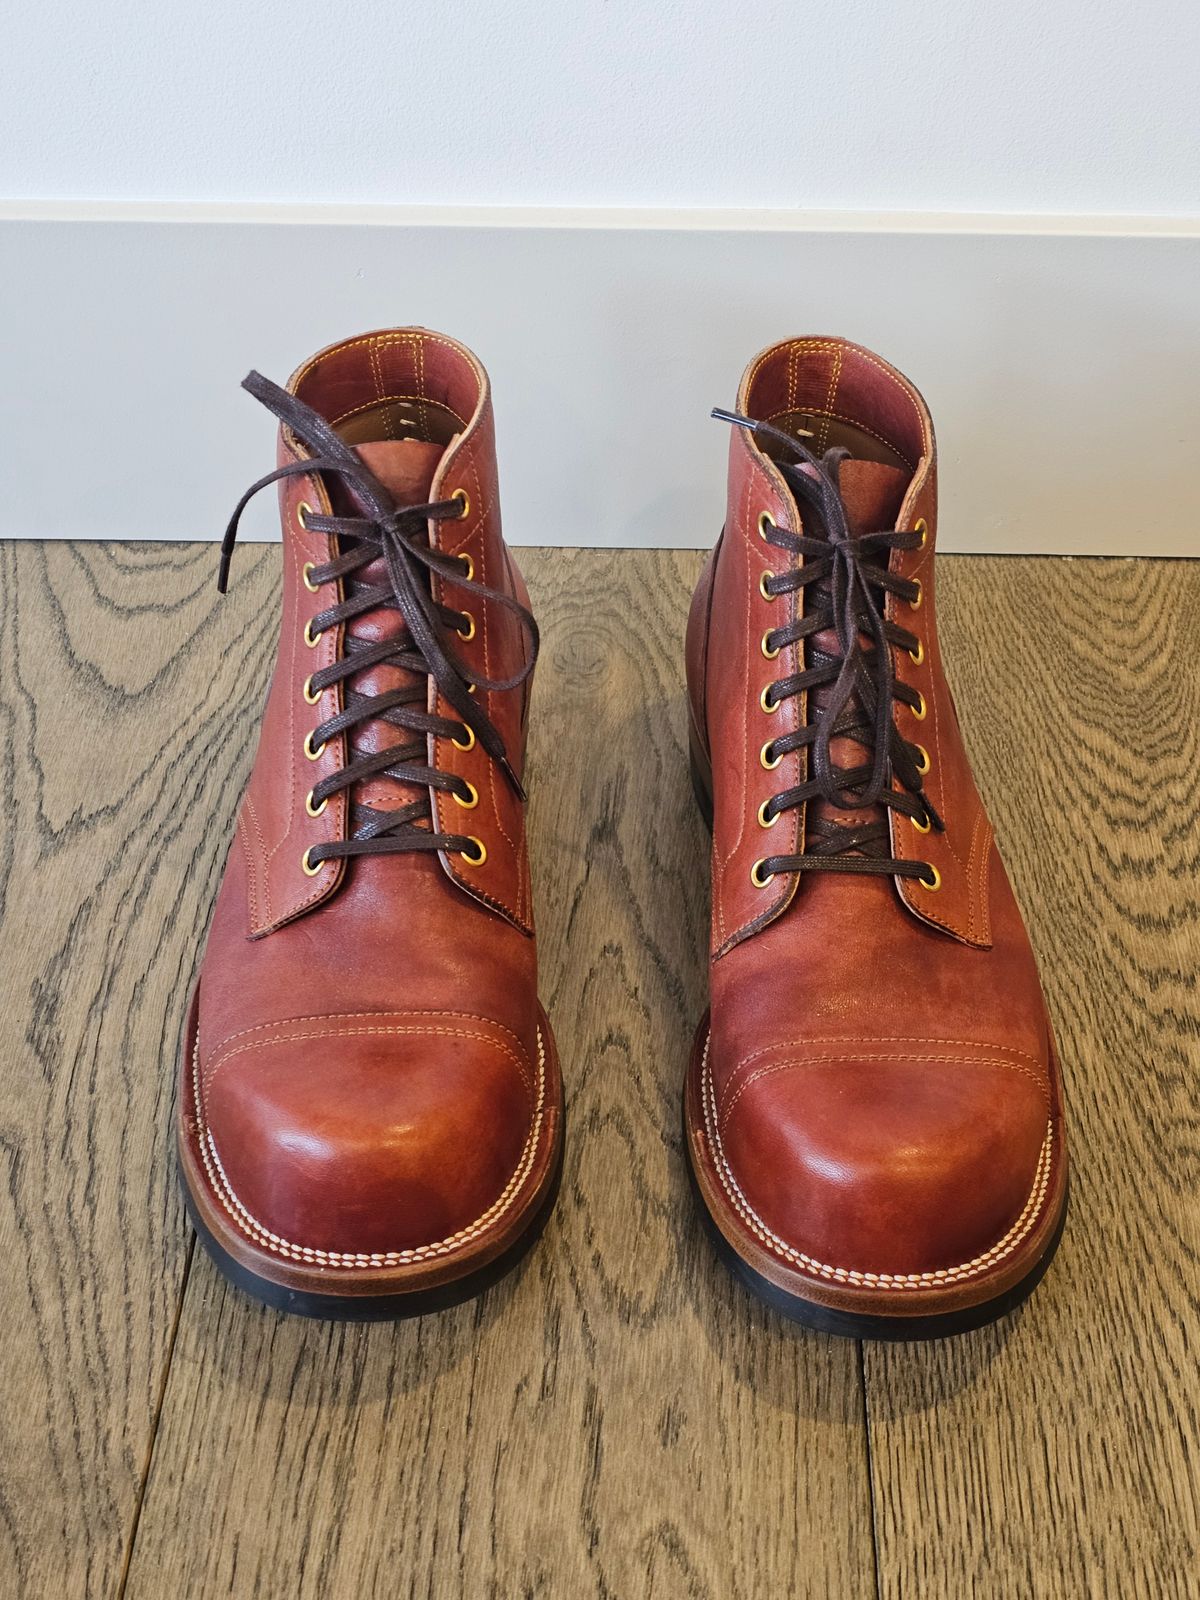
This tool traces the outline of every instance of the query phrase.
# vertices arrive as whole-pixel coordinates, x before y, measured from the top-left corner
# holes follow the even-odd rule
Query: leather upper
[[[765,711],[760,697],[767,683],[804,669],[803,643],[766,660],[762,636],[784,624],[806,593],[766,598],[759,577],[788,558],[759,535],[760,514],[797,533],[805,531],[785,481],[748,429],[732,431],[726,525],[694,596],[686,641],[692,737],[711,769],[713,795],[711,1016],[697,1090],[730,1206],[761,1242],[798,1269],[920,1276],[983,1258],[1019,1223],[1061,1141],[1061,1111],[1050,1038],[1034,957],[969,767],[938,647],[935,611],[936,467],[932,427],[923,401],[907,380],[868,351],[835,339],[803,339],[772,346],[746,370],[736,409],[756,419],[807,428],[815,455],[841,441],[862,465],[845,475],[850,522],[926,532],[920,548],[891,551],[889,570],[922,583],[918,607],[888,596],[888,614],[919,637],[919,651],[893,650],[896,678],[921,692],[924,716],[897,702],[899,732],[928,752],[927,790],[946,830],[921,832],[906,815],[890,813],[893,855],[937,867],[936,890],[917,879],[810,872],[779,875],[760,889],[750,875],[757,859],[803,849],[804,808],[787,809],[767,828],[758,808],[808,776],[804,749],[764,765],[764,746],[812,716],[804,694]]]
[[[311,876],[302,865],[310,845],[346,837],[347,801],[341,790],[314,816],[306,801],[319,777],[346,764],[345,738],[332,738],[313,760],[305,749],[306,734],[341,708],[342,685],[306,699],[308,676],[333,661],[340,644],[334,629],[310,642],[305,628],[334,598],[310,589],[306,572],[337,555],[336,538],[305,529],[300,506],[332,510],[324,479],[315,473],[282,481],[283,571],[280,644],[257,750],[198,978],[198,1026],[192,1065],[197,1113],[214,1147],[223,1204],[252,1239],[275,1238],[292,1250],[342,1255],[404,1251],[473,1230],[499,1204],[526,1156],[543,1094],[544,1028],[538,1006],[529,874],[522,801],[478,743],[469,749],[429,736],[429,765],[466,776],[480,799],[467,814],[448,795],[432,792],[434,806],[453,809],[438,831],[471,833],[487,847],[479,868],[435,852],[370,855],[323,862]],[[360,431],[402,401],[418,419],[423,405],[454,415],[455,437],[440,443],[371,438],[359,443],[360,454],[400,501],[419,504],[463,491],[463,519],[429,524],[434,546],[470,557],[476,580],[527,603],[526,593],[501,537],[490,396],[486,376],[470,352],[440,335],[414,329],[380,333],[332,347],[299,369],[290,387],[331,422]],[[454,648],[491,678],[510,676],[521,666],[528,643],[510,609],[471,596],[473,634]],[[527,686],[481,694],[518,774],[523,764]],[[367,640],[399,626],[396,613],[379,610],[351,624]],[[371,804],[398,805],[400,784],[383,777],[369,782]],[[385,691],[401,673],[387,665],[372,672],[369,693]],[[304,447],[282,432],[280,460],[300,459]],[[463,606],[463,592],[446,583],[445,604]]]

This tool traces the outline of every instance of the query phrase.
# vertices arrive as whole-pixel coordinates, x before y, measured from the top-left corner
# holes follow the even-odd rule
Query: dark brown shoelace
[[[852,535],[839,486],[839,471],[849,452],[830,448],[819,461],[798,439],[771,425],[716,408],[712,416],[784,445],[788,459],[775,460],[812,531],[802,535],[765,521],[765,541],[802,561],[763,580],[763,593],[774,596],[806,591],[804,615],[766,634],[763,650],[772,654],[828,631],[837,635],[836,653],[805,643],[805,669],[770,683],[763,694],[766,708],[804,692],[829,690],[809,700],[809,724],[767,743],[762,759],[771,766],[796,749],[809,750],[808,781],[774,795],[764,808],[764,822],[813,799],[845,812],[883,808],[881,815],[858,824],[839,823],[809,811],[802,853],[766,857],[756,865],[756,881],[767,882],[770,875],[814,871],[930,878],[929,864],[898,859],[891,854],[888,808],[940,832],[945,827],[923,790],[922,749],[901,738],[894,721],[895,702],[921,707],[921,694],[895,679],[891,648],[917,652],[918,637],[885,617],[883,609],[889,592],[913,603],[920,599],[920,584],[889,574],[885,560],[888,550],[917,548],[922,535],[895,529]],[[833,739],[852,740],[868,758],[851,768],[836,765],[831,750]]]
[[[332,474],[351,491],[366,516],[305,515],[307,529],[336,536],[338,555],[307,570],[306,581],[315,588],[342,582],[345,597],[309,619],[310,636],[382,608],[398,611],[406,627],[398,636],[373,643],[345,634],[338,660],[311,675],[307,689],[314,695],[337,683],[346,683],[343,711],[319,724],[308,736],[313,750],[366,722],[383,721],[404,733],[403,741],[374,752],[350,747],[345,768],[317,782],[308,800],[316,812],[332,795],[368,779],[386,777],[399,783],[447,792],[473,804],[473,792],[464,779],[429,765],[427,738],[449,739],[466,749],[477,739],[521,798],[525,795],[498,731],[475,698],[475,691],[500,692],[516,688],[531,675],[538,651],[538,632],[533,616],[512,597],[474,580],[461,559],[429,548],[428,522],[461,518],[464,503],[459,499],[402,506],[318,412],[255,371],[242,384],[315,452],[311,458],[286,464],[255,482],[239,500],[223,537],[218,586],[224,594],[241,514],[252,496],[275,481],[294,475]],[[351,838],[312,846],[305,858],[310,867],[330,858],[418,851],[447,851],[477,863],[483,859],[472,835],[436,832],[427,791],[419,800],[390,809],[351,802]],[[429,577],[434,572],[470,594],[499,604],[518,616],[529,640],[529,655],[521,670],[509,678],[493,679],[475,673],[455,652],[452,641],[463,634],[471,615],[434,602]],[[356,674],[383,665],[416,675],[415,681],[385,693],[362,694],[351,683]],[[434,714],[426,709],[428,678],[457,713],[458,721]],[[369,583],[353,576],[382,557],[388,584]]]

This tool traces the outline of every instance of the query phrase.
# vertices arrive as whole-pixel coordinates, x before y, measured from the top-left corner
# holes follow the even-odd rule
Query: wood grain
[[[0,701],[10,812],[0,877],[7,1186],[1,1236],[8,1312],[0,1483],[0,1595],[540,1597],[1024,1597],[1197,1595],[1198,1299],[1200,856],[1200,567],[1172,563],[942,560],[943,637],[972,753],[1039,951],[1065,1061],[1076,1176],[1068,1234],[1055,1269],[1025,1312],[1003,1328],[929,1348],[863,1347],[802,1334],[745,1297],[714,1261],[695,1224],[679,1151],[679,1094],[691,1031],[704,1001],[708,847],[688,794],[682,712],[681,628],[698,556],[648,552],[521,552],[544,634],[530,763],[543,992],[560,1041],[568,1092],[568,1168],[556,1219],[521,1271],[476,1304],[420,1322],[364,1328],[291,1321],[242,1300],[190,1246],[169,1152],[174,1053],[181,1011],[251,753],[274,642],[275,551],[241,551],[226,602],[212,588],[212,546],[5,546]]]
[[[985,559],[944,561],[943,639],[973,762],[1034,940],[1062,1054],[1073,1165],[1071,1211],[1056,1265],[1023,1313],[1007,1324],[932,1348],[865,1347],[882,1596],[1194,1596],[1200,1593],[1200,609],[1200,564]]]

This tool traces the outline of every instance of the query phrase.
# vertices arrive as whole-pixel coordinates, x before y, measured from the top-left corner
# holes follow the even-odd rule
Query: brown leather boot
[[[240,512],[252,493],[278,479],[283,522],[283,608],[279,652],[259,742],[190,1009],[182,1053],[178,1141],[185,1194],[200,1237],[230,1279],[268,1303],[307,1314],[356,1318],[420,1313],[470,1296],[511,1266],[540,1230],[555,1197],[562,1152],[562,1091],[554,1040],[539,1002],[521,776],[536,633],[524,585],[501,537],[490,392],[484,369],[461,344],[423,329],[400,329],[353,339],[321,351],[283,389],[252,373],[244,386],[280,418],[279,465],[240,502],[222,548],[222,589]]]
[[[866,350],[835,338],[806,338],[771,346],[749,366],[740,388],[730,448],[727,523],[693,598],[686,649],[696,790],[713,815],[711,1009],[697,1035],[686,1088],[685,1121],[692,1172],[720,1250],[743,1281],[786,1314],[826,1331],[882,1338],[929,1337],[973,1327],[1004,1313],[1031,1291],[1055,1250],[1068,1183],[1059,1068],[1032,951],[969,768],[939,652],[935,618],[936,461],[932,425],[923,399],[900,373]]]

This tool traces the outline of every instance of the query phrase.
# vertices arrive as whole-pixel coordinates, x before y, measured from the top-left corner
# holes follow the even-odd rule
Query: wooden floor
[[[185,1000],[250,757],[273,647],[276,551],[243,548],[229,599],[216,596],[213,546],[3,545],[0,730],[8,802],[0,880],[3,1437],[0,1465],[0,1597],[404,1597],[782,1600],[786,1597],[1132,1597],[1200,1595],[1200,564],[942,558],[943,639],[972,755],[1038,950],[1064,1059],[1074,1163],[1072,1209],[1058,1261],[1029,1306],[1005,1325],[931,1347],[862,1346],[799,1332],[744,1296],[715,1261],[695,1222],[681,1156],[679,1098],[689,1041],[705,995],[707,844],[687,783],[680,669],[685,605],[701,559],[689,553],[524,553],[543,633],[532,747],[532,833],[544,995],[560,1041],[569,1106],[566,1175],[555,1220],[521,1272],[471,1306],[418,1322],[368,1327],[312,1324],[263,1311],[226,1287],[191,1239],[176,1187],[171,1141],[174,1060]]]

